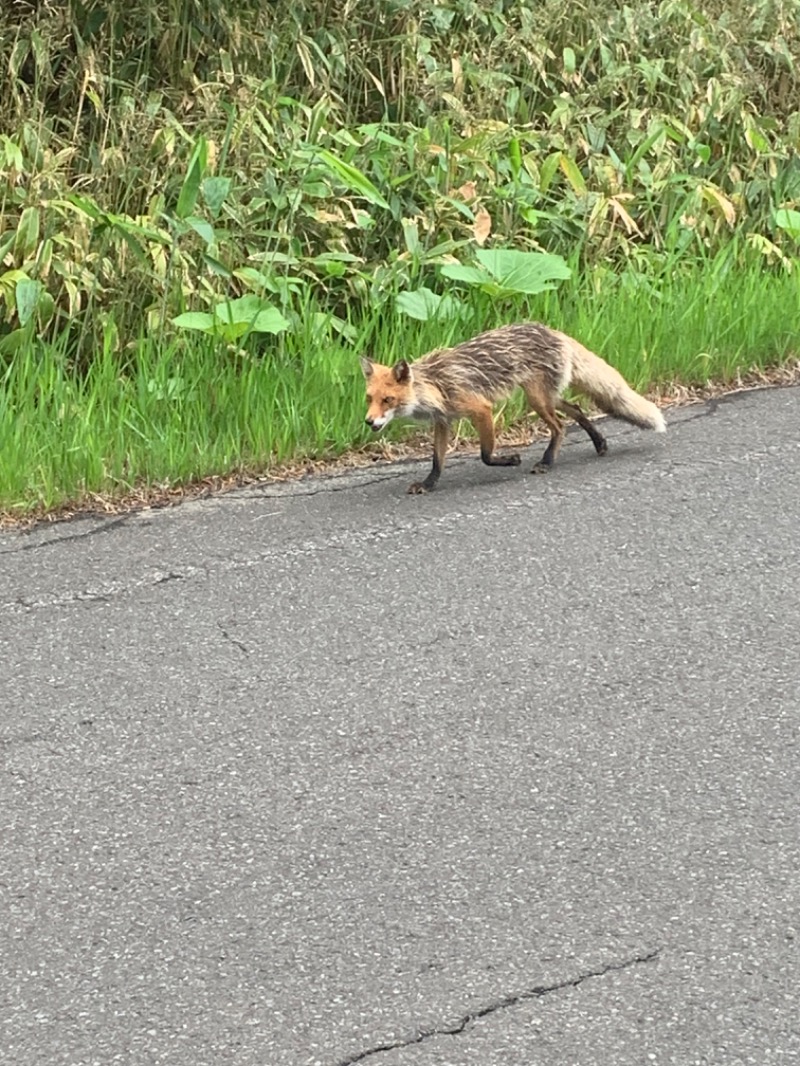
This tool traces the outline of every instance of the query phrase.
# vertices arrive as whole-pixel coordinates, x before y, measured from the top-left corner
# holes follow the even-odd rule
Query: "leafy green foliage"
[[[457,317],[459,313],[459,304],[449,295],[441,295],[423,286],[415,290],[402,292],[397,295],[395,303],[396,308],[399,312],[419,321],[440,320]]]
[[[289,323],[280,311],[255,295],[248,295],[237,299],[217,304],[212,313],[200,312],[186,312],[172,319],[174,325],[184,329],[195,330],[233,342],[249,333],[279,334],[289,328]]]
[[[37,326],[53,338],[66,328],[85,361],[97,347],[104,313],[114,314],[120,339],[148,328],[166,338],[180,312],[206,312],[251,292],[272,294],[293,330],[312,299],[329,321],[344,321],[356,306],[392,305],[398,293],[427,289],[439,296],[451,256],[466,270],[477,251],[544,249],[584,266],[609,260],[636,265],[654,255],[711,255],[739,234],[769,263],[790,267],[797,243],[791,218],[800,198],[796,93],[800,54],[800,1],[667,0],[566,8],[552,0],[533,5],[383,0],[370,8],[321,4],[132,1],[120,8],[74,2],[62,5],[16,5],[0,14],[0,64],[9,74],[0,87],[0,280],[15,287],[18,272],[43,286],[53,305],[37,304]],[[5,333],[22,327],[16,300],[6,299]],[[472,283],[507,291],[477,263]]]
[[[124,5],[71,0],[60,4],[0,4],[0,409],[22,433],[52,387],[63,395],[52,424],[71,430],[86,387],[181,403],[203,391],[188,371],[155,372],[161,358],[190,361],[202,351],[206,375],[287,371],[276,405],[291,396],[294,423],[258,437],[248,455],[271,455],[313,439],[324,450],[336,417],[286,390],[313,368],[343,397],[349,397],[348,365],[335,354],[372,341],[391,346],[395,319],[435,344],[586,284],[593,305],[622,282],[646,290],[720,261],[746,273],[759,268],[780,287],[795,268],[800,240],[800,115],[800,0],[687,0],[514,4],[499,0],[377,0],[373,5],[206,0],[132,0]],[[213,418],[235,394],[219,384],[214,412],[188,407],[184,417]],[[144,439],[157,407],[144,406],[127,420]],[[102,446],[126,452],[120,426]],[[121,461],[114,478],[134,477],[134,466]],[[536,273],[547,262],[562,262],[561,273]],[[85,484],[102,483],[102,462]]]
[[[534,295],[555,288],[555,282],[567,279],[571,276],[571,270],[560,256],[509,249],[477,249],[476,256],[479,266],[444,265],[441,269],[441,274],[450,279],[479,287],[481,291],[494,298],[499,299],[521,295]]]

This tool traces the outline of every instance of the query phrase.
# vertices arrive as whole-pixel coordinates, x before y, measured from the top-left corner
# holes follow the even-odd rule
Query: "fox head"
[[[413,385],[411,368],[407,362],[403,360],[390,367],[375,363],[365,357],[361,357],[361,364],[366,382],[366,397],[368,408],[365,420],[372,430],[376,432],[382,429],[396,416],[407,414],[412,408]]]

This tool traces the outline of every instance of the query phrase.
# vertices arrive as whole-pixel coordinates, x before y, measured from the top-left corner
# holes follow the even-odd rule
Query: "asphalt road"
[[[750,393],[671,413],[666,438],[610,423],[610,455],[598,460],[586,438],[572,433],[551,476],[526,474],[542,444],[525,454],[523,468],[488,469],[472,458],[450,462],[434,495],[404,495],[422,465],[383,466],[352,476],[253,489],[172,509],[0,535],[0,1057],[11,1066],[139,1064],[269,1066],[601,1066],[800,1063],[800,389]]]

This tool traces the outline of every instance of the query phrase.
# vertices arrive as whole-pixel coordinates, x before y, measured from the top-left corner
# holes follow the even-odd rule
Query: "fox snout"
[[[394,412],[387,412],[385,415],[373,416],[369,414],[365,417],[366,424],[376,433],[382,429],[391,419],[391,415]]]

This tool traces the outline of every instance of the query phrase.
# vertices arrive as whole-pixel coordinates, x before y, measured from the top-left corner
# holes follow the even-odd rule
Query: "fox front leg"
[[[489,400],[474,404],[468,415],[479,435],[481,460],[485,464],[491,466],[515,466],[520,464],[521,460],[519,454],[513,453],[502,455],[495,454],[495,433],[492,406]]]
[[[408,494],[422,494],[432,491],[436,485],[443,469],[449,438],[449,423],[437,421],[434,425],[433,457],[431,470],[427,477],[421,482],[413,482],[408,489]]]

